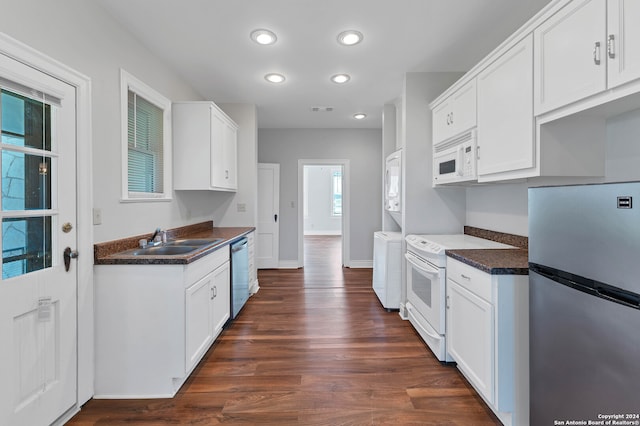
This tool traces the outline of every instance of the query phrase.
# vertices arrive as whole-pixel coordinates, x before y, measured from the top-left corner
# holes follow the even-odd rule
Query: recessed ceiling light
[[[277,36],[272,31],[264,29],[258,29],[251,32],[250,37],[253,41],[259,44],[264,45],[269,45],[274,44],[277,40]]]
[[[347,82],[350,80],[350,76],[347,74],[336,74],[331,77],[331,81],[335,82],[333,83],[342,84]]]
[[[272,83],[281,83],[285,81],[285,79],[284,75],[276,73],[271,73],[264,76],[265,80]]]
[[[355,113],[353,117],[358,120],[362,120],[362,119],[366,118],[367,115],[364,113]]]
[[[363,35],[361,32],[354,30],[348,30],[340,33],[337,38],[338,42],[343,45],[347,46],[351,46],[360,43],[363,39]]]

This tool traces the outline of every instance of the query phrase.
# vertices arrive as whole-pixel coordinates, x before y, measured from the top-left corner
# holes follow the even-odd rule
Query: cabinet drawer
[[[446,270],[447,278],[453,281],[480,297],[490,302],[492,299],[491,275],[451,258],[447,258],[447,266]]]
[[[212,253],[196,261],[185,266],[185,284],[191,284],[222,265],[229,260],[229,246],[227,245],[216,250]]]

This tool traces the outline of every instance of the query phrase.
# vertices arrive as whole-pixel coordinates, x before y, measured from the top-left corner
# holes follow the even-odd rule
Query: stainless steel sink
[[[202,247],[196,246],[177,246],[157,246],[138,249],[133,251],[132,254],[137,256],[142,255],[179,255],[186,254],[193,251],[200,249]]]
[[[183,239],[170,241],[165,244],[165,246],[192,246],[201,247],[215,244],[223,240],[221,237],[217,239]]]

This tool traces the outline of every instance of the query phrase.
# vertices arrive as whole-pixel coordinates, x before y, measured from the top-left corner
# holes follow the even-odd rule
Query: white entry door
[[[76,403],[77,371],[77,264],[72,258],[76,245],[76,179],[75,88],[4,55],[0,55],[1,123],[0,153],[2,160],[0,177],[2,192],[0,200],[2,263],[0,286],[0,425],[49,425]],[[65,257],[69,259],[69,271],[65,267]]]
[[[258,163],[258,215],[257,238],[257,248],[256,265],[258,269],[270,269],[279,267],[279,188],[280,164]]]

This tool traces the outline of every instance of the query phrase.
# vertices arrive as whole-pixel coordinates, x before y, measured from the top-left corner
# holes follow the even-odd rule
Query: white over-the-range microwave
[[[433,146],[433,185],[457,183],[477,181],[477,150],[476,129],[464,133],[457,137],[443,141]]]

